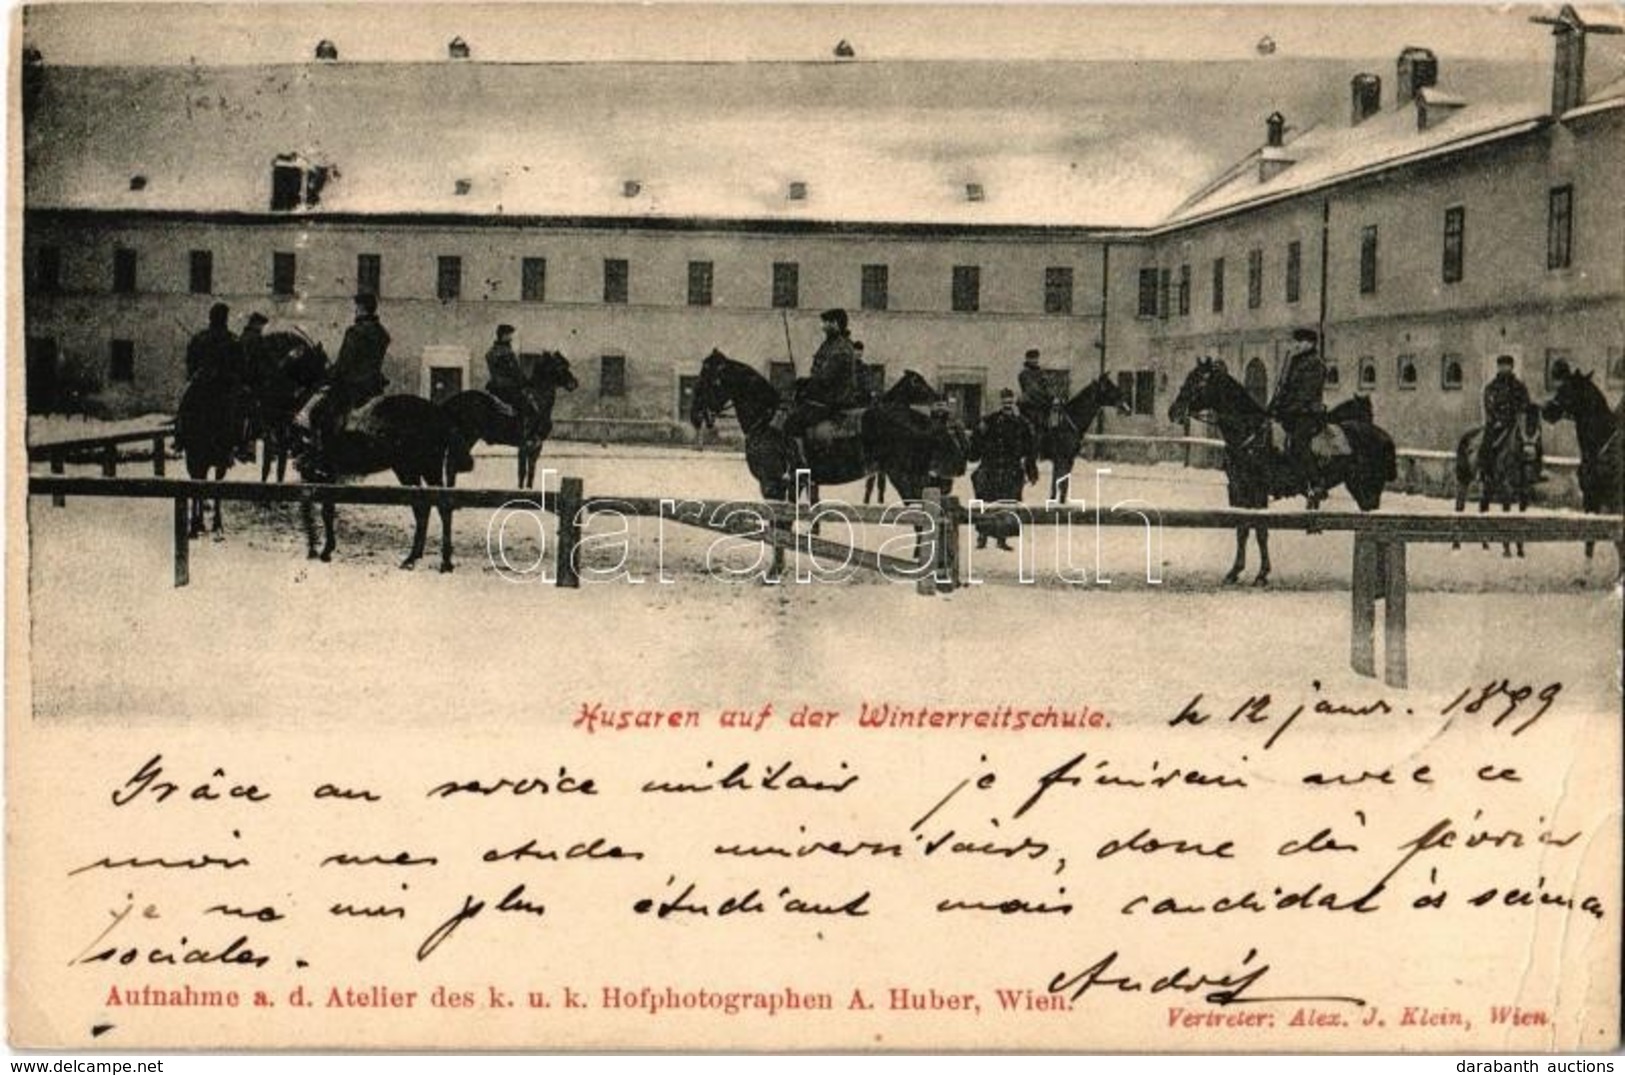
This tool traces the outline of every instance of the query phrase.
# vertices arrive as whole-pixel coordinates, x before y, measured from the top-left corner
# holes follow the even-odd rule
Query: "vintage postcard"
[[[250,4],[28,3],[13,13],[8,132],[7,992],[11,1046],[50,1049],[603,1049],[1541,1053],[1615,1050],[1621,1031],[1621,354],[1625,352],[1625,23],[1617,7]]]

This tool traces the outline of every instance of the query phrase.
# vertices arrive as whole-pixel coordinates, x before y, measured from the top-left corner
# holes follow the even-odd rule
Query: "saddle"
[[[838,442],[856,439],[862,435],[863,407],[838,411],[820,418],[807,426],[802,434],[803,441],[809,445],[828,446]]]

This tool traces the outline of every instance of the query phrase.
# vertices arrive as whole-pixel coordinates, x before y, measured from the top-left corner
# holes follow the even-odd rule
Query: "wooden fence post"
[[[1385,603],[1384,648],[1384,680],[1390,686],[1404,689],[1408,684],[1407,637],[1407,581],[1406,544],[1403,538],[1384,543],[1385,553],[1382,579]]]
[[[558,500],[558,545],[556,586],[566,588],[579,588],[578,557],[580,536],[577,515],[584,500],[583,483],[579,478],[567,477],[562,479]]]
[[[950,494],[941,498],[938,531],[937,554],[937,587],[940,592],[951,592],[961,585],[959,568],[958,545],[958,519],[960,510],[959,501]]]
[[[173,521],[174,555],[174,586],[178,588],[189,584],[189,503],[187,497],[179,497],[174,500]]]
[[[154,436],[152,449],[153,455],[153,471],[155,476],[160,477],[165,476],[166,466],[165,437],[161,433]]]
[[[1352,596],[1351,639],[1351,668],[1358,674],[1371,677],[1376,676],[1374,646],[1375,618],[1375,599],[1378,586],[1378,547],[1375,538],[1363,532],[1356,532],[1354,542],[1351,586]]]
[[[64,454],[60,451],[53,451],[50,456],[50,470],[53,475],[63,475],[65,471],[65,461]],[[61,494],[53,494],[51,503],[56,507],[65,507],[66,497]]]

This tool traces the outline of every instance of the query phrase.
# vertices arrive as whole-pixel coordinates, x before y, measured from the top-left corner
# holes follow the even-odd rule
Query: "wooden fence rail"
[[[1407,685],[1407,544],[1419,542],[1612,542],[1625,548],[1625,517],[1539,513],[1467,515],[1194,509],[1159,510],[1141,506],[1105,510],[1060,506],[1000,504],[961,506],[951,498],[883,507],[829,501],[814,505],[680,498],[586,496],[579,478],[564,478],[559,491],[345,485],[279,485],[242,481],[195,481],[160,478],[72,477],[55,475],[29,475],[29,495],[165,499],[174,503],[175,586],[189,582],[188,501],[198,496],[259,503],[303,502],[336,504],[541,509],[558,517],[558,586],[579,587],[578,555],[582,522],[596,512],[659,518],[758,540],[778,549],[804,549],[881,571],[913,572],[923,594],[958,586],[958,527],[998,515],[1013,515],[1025,525],[1087,525],[1229,530],[1254,525],[1309,534],[1346,532],[1354,534],[1350,666],[1361,675],[1375,676],[1375,602],[1385,601],[1383,679],[1396,688]],[[790,526],[819,514],[865,524],[918,525],[935,533],[937,540],[922,544],[922,560],[916,563],[794,532]],[[760,520],[756,525],[740,525],[741,517]]]

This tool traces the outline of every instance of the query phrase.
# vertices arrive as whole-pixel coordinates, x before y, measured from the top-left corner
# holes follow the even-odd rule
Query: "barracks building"
[[[485,383],[483,356],[498,322],[516,325],[520,351],[563,350],[582,383],[555,411],[565,435],[683,441],[690,379],[713,347],[783,380],[806,370],[823,307],[844,306],[882,380],[916,368],[973,416],[1016,377],[1024,350],[1036,346],[1057,386],[1075,390],[1104,371],[1125,388],[1135,414],[1105,419],[1111,433],[1166,433],[1169,395],[1199,355],[1221,356],[1262,399],[1272,388],[1294,327],[1318,327],[1341,394],[1369,393],[1379,422],[1405,447],[1445,448],[1479,419],[1479,391],[1499,354],[1513,354],[1537,399],[1556,357],[1592,371],[1611,396],[1625,386],[1625,39],[1567,9],[1529,32],[1553,35],[1550,93],[1472,97],[1452,85],[1448,63],[1426,48],[1407,48],[1388,72],[1342,72],[1332,85],[1296,85],[1292,101],[1340,101],[1332,115],[1283,115],[1275,78],[1190,67],[1191,109],[1219,108],[1208,126],[1244,124],[1252,149],[1196,190],[1169,188],[1171,141],[1146,122],[1134,65],[1032,64],[481,64],[459,38],[439,63],[346,64],[328,41],[303,65],[73,68],[25,55],[23,258],[28,406],[41,411],[86,394],[112,415],[172,410],[182,386],[184,345],[216,300],[232,305],[234,329],[254,310],[336,348],[358,291],[377,293],[391,345],[391,389],[434,396]],[[1566,427],[1549,450],[1573,454]]]

